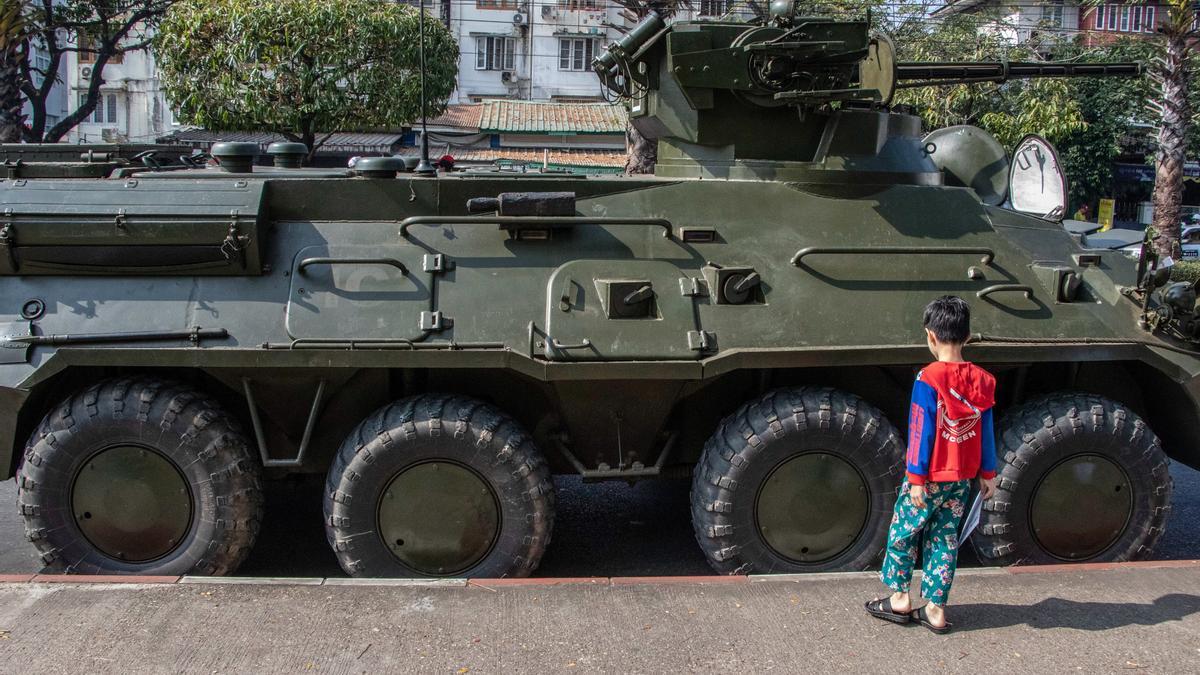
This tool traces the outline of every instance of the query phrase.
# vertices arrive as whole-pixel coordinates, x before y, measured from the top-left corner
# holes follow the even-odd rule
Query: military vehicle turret
[[[554,531],[554,473],[621,481],[691,476],[695,534],[715,569],[729,574],[864,569],[880,556],[902,469],[908,398],[914,373],[929,359],[918,317],[928,300],[950,292],[970,299],[976,334],[968,354],[999,377],[999,487],[972,542],[987,563],[1122,560],[1150,555],[1171,510],[1168,457],[1200,467],[1200,335],[1194,287],[1170,283],[1152,258],[1135,264],[1116,251],[1090,249],[1059,226],[1067,190],[1052,147],[1034,136],[1010,155],[979,128],[959,127],[923,135],[919,119],[890,105],[896,87],[1017,77],[1137,74],[1136,64],[897,64],[891,43],[862,21],[799,17],[784,2],[767,22],[664,22],[652,15],[595,60],[603,85],[628,103],[632,124],[659,144],[656,175],[604,178],[479,172],[414,175],[400,158],[365,158],[351,171],[252,166],[257,146],[221,144],[208,165],[114,162],[103,178],[27,176],[15,165],[0,190],[5,215],[0,227],[0,477],[16,475],[28,535],[48,566],[79,573],[226,574],[250,551],[263,514],[262,482],[293,474],[325,475],[324,514],[329,543],[345,571],[356,576],[499,576],[532,574]]]

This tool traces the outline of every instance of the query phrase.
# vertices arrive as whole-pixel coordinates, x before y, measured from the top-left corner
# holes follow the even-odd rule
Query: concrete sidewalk
[[[503,672],[819,671],[924,672],[930,669],[961,672],[1200,672],[1200,563],[1178,562],[1099,567],[1033,568],[967,570],[956,582],[950,616],[957,628],[950,636],[937,636],[920,627],[892,625],[865,615],[861,604],[882,591],[872,573],[797,577],[454,581],[429,583],[346,583],[352,580],[216,583],[186,578],[180,583],[78,583],[65,576],[50,582],[0,582],[0,671],[9,673],[114,672],[419,672],[466,673]]]

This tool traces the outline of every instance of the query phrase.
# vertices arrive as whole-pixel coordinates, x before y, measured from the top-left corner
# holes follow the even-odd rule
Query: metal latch
[[[430,332],[438,332],[450,328],[453,324],[453,320],[445,316],[442,311],[424,311],[420,313],[419,326],[420,330]]]
[[[16,234],[15,227],[13,223],[13,211],[11,207],[4,210],[4,221],[0,226],[0,249],[3,249],[3,254],[10,267],[14,272],[18,270],[18,265],[15,254],[16,238]]]
[[[707,284],[703,278],[685,277],[681,277],[679,281],[681,295],[685,297],[708,297],[708,292]]]
[[[228,232],[220,247],[220,251],[227,260],[236,260],[240,267],[244,269],[246,265],[245,250],[249,245],[250,237],[240,233],[239,214],[238,209],[233,209],[230,214],[231,218]]]
[[[444,254],[425,254],[423,257],[423,270],[426,272],[436,273],[445,272],[453,268],[453,262]]]
[[[704,352],[711,351],[715,345],[715,334],[707,331],[689,331],[687,334],[688,345],[690,350]]]

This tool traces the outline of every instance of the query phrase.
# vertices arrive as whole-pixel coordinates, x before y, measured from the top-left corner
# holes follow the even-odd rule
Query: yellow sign
[[[1098,217],[1097,221],[1101,226],[1100,231],[1106,231],[1112,228],[1114,215],[1115,199],[1099,199]]]

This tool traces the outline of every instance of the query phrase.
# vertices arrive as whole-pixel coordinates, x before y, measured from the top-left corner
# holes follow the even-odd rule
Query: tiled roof
[[[488,162],[507,161],[534,164],[540,164],[544,159],[543,149],[494,148],[453,148],[446,146],[436,145],[431,148],[431,156],[436,157],[449,153],[458,162]],[[582,150],[550,149],[548,153],[548,163],[552,165],[603,168],[624,168],[626,160],[626,152],[619,150]],[[403,148],[401,155],[419,155],[419,148]]]
[[[428,120],[427,124],[432,127],[447,127],[478,130],[483,109],[483,104],[450,104],[444,113],[436,118]],[[411,124],[414,128],[419,125],[419,121]]]
[[[624,133],[626,126],[626,113],[624,107],[618,104],[598,103],[567,103],[524,101],[501,99],[483,101],[479,126],[481,130],[492,132],[569,133],[588,134],[592,133],[615,134]]]

